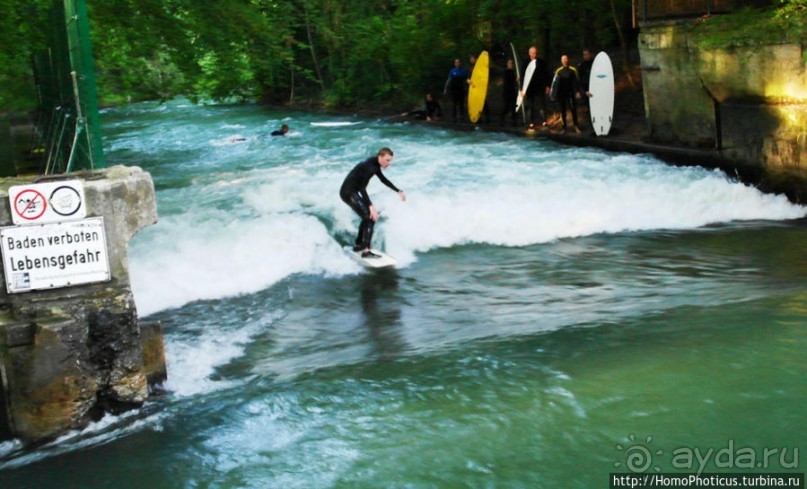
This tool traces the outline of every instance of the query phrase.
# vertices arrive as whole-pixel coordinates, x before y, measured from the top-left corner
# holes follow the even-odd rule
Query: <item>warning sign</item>
[[[9,190],[9,194],[12,218],[13,223],[18,225],[33,224],[41,224],[86,218],[86,207],[84,203],[84,195],[83,182],[79,180],[70,180],[68,181],[50,182],[38,184],[12,186]]]
[[[81,220],[32,226],[17,226],[0,228],[0,247],[2,253],[6,284],[8,293],[15,293],[108,281],[110,276],[103,217],[95,217]]]

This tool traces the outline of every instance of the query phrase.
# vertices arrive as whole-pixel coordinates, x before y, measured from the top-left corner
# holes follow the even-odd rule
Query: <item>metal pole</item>
[[[54,166],[61,142],[61,138],[64,131],[69,114],[65,112],[56,113],[56,126],[54,127],[54,131],[51,135],[49,145],[47,151],[47,158],[45,162],[44,174],[48,174],[52,162],[54,162]],[[60,106],[58,110],[62,109]]]
[[[74,137],[70,153],[66,167],[64,173],[70,173],[78,145],[78,141],[80,133],[84,132],[85,127],[85,123],[83,118],[77,119]]]
[[[82,112],[79,92],[77,78],[77,74],[75,70],[70,72],[73,87],[73,91],[74,99],[76,107],[77,116],[80,120],[83,117]]]

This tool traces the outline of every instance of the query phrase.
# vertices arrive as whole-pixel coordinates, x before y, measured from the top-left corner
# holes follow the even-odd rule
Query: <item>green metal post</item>
[[[76,138],[79,143],[78,154],[84,153],[87,162],[80,155],[76,161],[75,169],[84,168],[102,168],[106,167],[103,152],[101,127],[97,99],[97,94],[86,0],[64,0],[64,11],[69,50],[69,58],[72,69],[69,77],[76,100],[76,131],[79,131],[79,126],[83,121],[85,125],[83,133],[86,137]]]

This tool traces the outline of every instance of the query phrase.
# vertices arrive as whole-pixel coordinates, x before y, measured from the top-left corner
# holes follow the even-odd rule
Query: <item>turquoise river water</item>
[[[463,132],[365,118],[272,111],[255,106],[196,106],[177,101],[166,104],[144,103],[106,110],[102,115],[108,163],[140,166],[152,173],[157,191],[160,222],[140,232],[130,245],[130,271],[139,315],[163,321],[168,365],[167,394],[130,413],[108,417],[34,451],[22,451],[17,442],[0,443],[0,488],[608,488],[610,472],[804,472],[807,455],[807,209],[737,182],[716,171],[668,166],[650,156],[608,153],[481,131]],[[382,146],[391,146],[397,155],[385,174],[409,196],[405,204],[374,178],[368,190],[382,214],[374,243],[399,259],[397,270],[364,272],[341,251],[353,237],[359,220],[337,195],[346,171]],[[284,139],[267,135],[284,122],[292,127]]]

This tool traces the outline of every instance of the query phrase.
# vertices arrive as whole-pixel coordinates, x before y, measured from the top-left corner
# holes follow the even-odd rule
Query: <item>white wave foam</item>
[[[599,174],[592,174],[593,161],[582,161],[564,165],[563,172],[547,178],[525,176],[502,182],[480,179],[453,190],[417,191],[410,193],[410,201],[404,206],[393,205],[389,198],[384,198],[388,218],[385,228],[390,253],[407,262],[412,261],[415,252],[470,243],[483,243],[506,246],[521,246],[595,234],[658,229],[692,229],[710,224],[740,220],[776,220],[802,218],[806,213],[805,208],[791,204],[782,196],[763,194],[756,189],[727,180],[722,173],[698,169],[680,170],[658,164],[641,169],[620,168],[634,157],[617,156],[600,163]],[[539,175],[556,173],[558,164],[544,168],[531,169]],[[438,182],[429,182],[428,187],[438,188]],[[631,170],[637,174],[629,175],[623,170]],[[602,171],[609,166],[614,172]]]
[[[140,313],[146,315],[163,309],[180,306],[194,300],[219,298],[261,290],[292,274],[307,273],[342,274],[353,270],[337,242],[332,239],[323,225],[313,216],[289,214],[226,222],[178,217],[169,217],[148,230],[150,238],[133,248],[130,270],[132,284]]]
[[[247,344],[254,336],[267,328],[282,311],[267,313],[248,325],[237,323],[237,329],[211,328],[209,324],[196,325],[201,329],[195,334],[185,335],[173,333],[166,337],[166,350],[167,368],[171,373],[164,387],[178,397],[186,397],[228,388],[236,385],[231,381],[213,378],[216,369],[243,355]]]
[[[169,412],[164,411],[141,418],[142,412],[133,410],[119,415],[107,414],[99,420],[91,423],[82,430],[73,430],[46,444],[35,451],[22,452],[17,456],[13,453],[22,449],[22,444],[17,440],[0,444],[0,457],[9,455],[13,457],[4,462],[0,462],[0,470],[13,468],[22,466],[64,453],[105,444],[133,433],[147,429],[161,432],[163,421],[169,416]],[[6,453],[2,452],[3,444],[14,449]]]
[[[275,145],[270,161],[245,173],[201,173],[193,187],[161,192],[161,222],[134,239],[131,255],[131,277],[139,309],[144,315],[199,299],[212,299],[258,291],[296,273],[339,275],[357,271],[332,235],[351,238],[357,230],[358,218],[337,196],[343,176],[373,147],[390,144],[398,156],[385,174],[409,195],[405,204],[374,178],[368,191],[382,215],[373,244],[390,252],[404,266],[414,261],[418,252],[470,243],[522,246],[593,234],[656,229],[687,229],[735,220],[792,219],[806,216],[806,208],[789,203],[784,196],[767,195],[751,187],[731,181],[720,171],[667,166],[650,157],[612,154],[586,149],[564,149],[496,136],[460,135],[434,131],[425,135],[410,127],[393,144],[385,131],[402,131],[398,128],[371,126],[356,135],[321,140],[303,128],[299,134],[310,139],[310,145]],[[260,151],[241,144],[243,158],[266,159]]]

